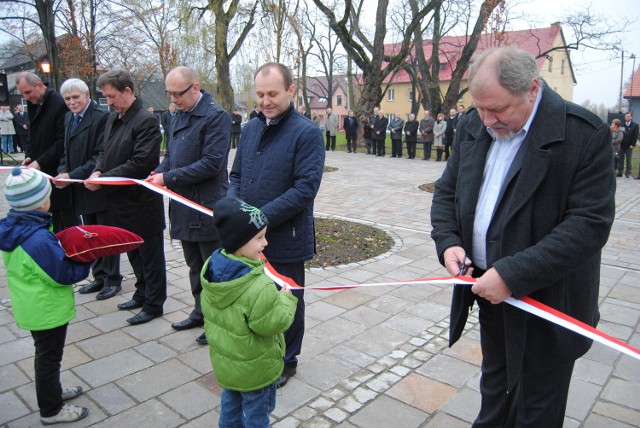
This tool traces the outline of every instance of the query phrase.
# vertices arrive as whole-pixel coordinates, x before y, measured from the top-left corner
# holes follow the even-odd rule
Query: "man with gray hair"
[[[103,147],[104,131],[108,114],[98,109],[95,103],[91,100],[89,88],[85,82],[79,79],[73,78],[63,82],[60,90],[66,104],[70,111],[66,114],[65,123],[64,150],[57,170],[58,174],[54,179],[54,186],[59,189],[68,187],[72,190],[73,206],[76,216],[81,216],[83,224],[101,224],[107,221],[107,193],[104,188],[93,193],[85,188],[83,184],[66,182],[58,179],[75,179],[84,180],[88,178],[94,170],[97,158]],[[99,301],[113,295],[101,292],[106,284],[106,292],[112,287],[120,287],[122,279],[119,268],[120,260],[120,255],[113,255],[104,257],[95,261],[92,266],[93,281],[78,290],[80,294],[99,292],[96,297]]]
[[[142,308],[140,312],[126,321],[132,325],[145,323],[163,315],[163,305],[167,297],[163,231],[165,227],[163,200],[162,196],[139,185],[107,186],[108,198],[108,225],[124,228],[141,236],[145,240],[141,246],[127,253],[136,278],[136,290],[131,300],[117,305],[121,311]],[[130,73],[125,70],[112,70],[100,75],[97,84],[113,111],[107,120],[103,150],[98,156],[94,170],[90,177],[122,177],[145,180],[158,165],[162,137],[156,118],[143,107],[142,99],[136,97],[134,81]],[[106,299],[120,291],[120,286],[109,286],[105,285],[101,293]],[[102,187],[96,184],[84,183],[89,190],[96,191]]]
[[[166,155],[162,162],[147,180],[183,196],[205,207],[212,209],[216,202],[226,195],[228,187],[228,177],[227,168],[231,134],[231,117],[221,106],[214,102],[213,97],[206,91],[200,88],[198,78],[193,70],[183,66],[175,68],[168,73],[165,82],[166,91],[179,110],[166,137],[168,142]],[[171,238],[180,240],[186,262],[189,267],[189,278],[191,291],[196,305],[187,318],[171,325],[174,330],[184,330],[203,326],[204,322],[200,301],[202,289],[200,275],[204,263],[220,245],[219,236],[210,216],[176,202],[170,201],[169,213]],[[199,344],[207,344],[206,336],[203,332],[196,340]]]
[[[451,311],[450,346],[460,338],[470,309],[475,301],[479,305],[480,339],[483,358],[480,378],[481,406],[474,427],[562,427],[574,361],[586,353],[593,341],[504,303],[505,299],[528,296],[593,326],[599,321],[598,300],[601,251],[607,241],[614,216],[615,178],[611,171],[612,159],[610,128],[589,111],[564,100],[540,79],[535,57],[517,47],[502,47],[486,50],[478,56],[470,69],[470,92],[474,106],[460,119],[451,155],[441,178],[437,181],[431,210],[432,234],[440,261],[451,275],[466,274],[478,278],[472,287],[454,286]]]

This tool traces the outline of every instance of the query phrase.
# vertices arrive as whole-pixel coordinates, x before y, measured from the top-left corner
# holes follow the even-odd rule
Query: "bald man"
[[[173,191],[203,206],[212,209],[216,202],[227,194],[228,184],[227,161],[230,147],[231,131],[231,117],[222,107],[214,102],[212,96],[206,91],[200,88],[198,78],[193,70],[187,67],[181,66],[170,71],[165,80],[166,91],[178,110],[169,132],[165,137],[168,143],[166,157],[147,180]],[[220,244],[219,238],[211,217],[174,201],[170,201],[169,217],[171,226],[170,233],[172,238],[181,241],[186,263],[189,267],[189,276],[191,291],[196,305],[187,319],[171,324],[175,330],[184,330],[203,326],[204,322],[200,302],[201,287],[200,272],[205,261]],[[195,339],[200,344],[207,344],[206,335],[203,333]]]

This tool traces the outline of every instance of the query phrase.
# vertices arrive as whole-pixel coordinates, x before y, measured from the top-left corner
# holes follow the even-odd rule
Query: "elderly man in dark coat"
[[[57,169],[64,150],[65,116],[68,110],[62,96],[51,89],[46,87],[38,76],[30,72],[21,72],[16,77],[16,87],[27,101],[29,120],[29,146],[25,153],[25,158],[23,164],[40,170],[51,176],[57,175]],[[51,209],[54,232],[80,224],[80,219],[74,213],[72,206],[72,196],[70,188],[60,189],[54,188],[51,195]]]
[[[174,121],[168,144],[168,151],[161,164],[147,180],[164,187],[212,210],[216,202],[226,195],[228,187],[228,174],[227,169],[231,130],[231,118],[224,109],[213,101],[213,97],[207,92],[200,89],[198,79],[193,70],[187,67],[177,67],[169,72],[165,80],[166,90],[179,110]],[[195,301],[195,307],[187,319],[172,324],[173,329],[182,330],[203,326],[204,320],[200,303],[202,288],[200,281],[200,273],[205,262],[220,245],[220,240],[211,217],[175,201],[170,201],[169,213],[171,238],[181,240],[186,263],[189,267],[189,276],[191,291]],[[207,344],[206,336],[203,332],[196,340],[199,344]]]
[[[61,93],[70,111],[66,114],[65,127],[64,152],[58,168],[58,174],[54,180],[55,187],[62,188],[69,186],[73,193],[73,205],[76,215],[81,216],[84,224],[98,224],[98,213],[103,215],[107,208],[107,192],[103,189],[94,192],[87,190],[83,184],[65,182],[58,179],[76,179],[83,180],[88,178],[94,170],[97,158],[103,147],[104,131],[109,113],[99,110],[91,99],[89,89],[86,83],[79,79],[69,79],[62,84]],[[119,287],[122,280],[119,267],[120,261],[120,255],[113,255],[104,257],[95,261],[92,266],[93,281],[79,289],[79,293],[84,294],[101,291],[105,285],[109,287]],[[99,293],[96,297],[99,301],[105,298],[105,293]]]
[[[479,305],[480,337],[483,358],[480,385],[482,405],[473,427],[562,427],[571,376],[575,360],[587,352],[593,341],[503,302],[509,296],[516,298],[528,296],[593,326],[599,321],[598,297],[602,248],[607,241],[614,216],[615,178],[611,171],[612,161],[610,128],[591,112],[565,101],[539,78],[534,56],[515,47],[488,49],[478,56],[470,70],[470,92],[476,109],[471,109],[460,119],[452,152],[442,177],[437,181],[431,210],[432,232],[439,258],[450,274],[456,275],[468,268],[477,281],[473,287],[454,287],[451,312],[450,345],[461,336],[470,308],[475,300]]]
[[[117,305],[120,310],[142,309],[139,313],[126,320],[132,325],[146,323],[163,314],[163,305],[166,299],[166,273],[163,232],[165,225],[163,202],[162,196],[141,186],[133,185],[107,186],[109,204],[105,221],[99,223],[125,228],[141,236],[145,241],[140,247],[127,253],[136,278],[136,291],[130,301]],[[145,180],[158,165],[162,136],[155,117],[143,108],[142,100],[134,96],[135,87],[132,76],[126,70],[112,70],[101,75],[96,83],[114,111],[109,117],[106,125],[103,152],[97,157],[95,169],[90,178],[101,177],[122,177]],[[96,184],[85,183],[86,188],[93,191],[102,187]],[[109,293],[115,294],[121,289],[117,287],[108,287]],[[103,292],[108,289],[105,284]]]

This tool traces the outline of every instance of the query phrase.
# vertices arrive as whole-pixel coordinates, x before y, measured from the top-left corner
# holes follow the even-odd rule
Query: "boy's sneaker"
[[[64,404],[60,411],[57,415],[49,417],[41,417],[40,420],[43,425],[50,425],[59,423],[63,423],[74,422],[84,418],[88,415],[88,409],[86,408],[68,404]]]
[[[83,390],[84,389],[80,386],[75,386],[77,387],[63,387],[62,390],[62,399],[63,401],[67,401],[77,397],[82,394]]]

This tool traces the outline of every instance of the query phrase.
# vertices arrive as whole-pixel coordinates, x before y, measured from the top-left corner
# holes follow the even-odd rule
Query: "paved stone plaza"
[[[272,420],[274,427],[468,427],[480,406],[478,384],[481,356],[476,316],[472,316],[462,339],[451,350],[447,346],[450,287],[417,285],[396,287],[382,286],[340,291],[306,291],[306,334],[297,375],[279,392]],[[125,275],[122,292],[111,300],[97,301],[94,295],[76,295],[77,316],[69,328],[63,363],[62,381],[66,385],[82,385],[86,392],[71,403],[90,408],[89,417],[70,426],[133,427],[216,427],[221,394],[211,370],[208,349],[194,342],[201,329],[174,332],[169,324],[186,318],[193,304],[185,265],[178,243],[169,240],[167,231],[165,244],[169,290],[164,316],[141,326],[129,326],[125,321],[132,313],[119,311],[115,305],[131,298],[134,281],[129,263],[123,256],[122,271]],[[390,253],[359,263],[307,272],[307,283],[324,285],[381,282],[447,275],[438,262],[430,235],[429,213],[432,195],[418,190],[418,185],[437,180],[446,163],[442,162],[387,158],[328,151],[326,164],[339,170],[325,174],[315,208],[316,215],[341,218],[373,225],[388,232],[396,242]],[[598,328],[640,348],[640,180],[622,178],[618,179],[616,220],[603,255],[600,297],[601,320]],[[588,354],[576,362],[564,427],[640,427],[640,362],[596,343]],[[33,379],[33,343],[29,332],[19,330],[13,321],[3,265],[0,276],[0,427],[40,426]],[[1,202],[0,217],[9,209]]]

